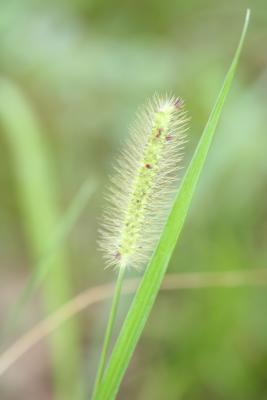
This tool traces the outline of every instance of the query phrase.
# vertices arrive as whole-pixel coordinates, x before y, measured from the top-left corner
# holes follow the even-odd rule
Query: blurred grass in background
[[[42,126],[43,139],[49,148],[51,168],[62,213],[83,181],[90,175],[98,182],[98,191],[69,238],[67,260],[71,278],[72,293],[114,278],[112,270],[104,271],[101,256],[96,249],[97,219],[101,214],[103,188],[106,184],[111,167],[137,107],[156,91],[170,91],[185,98],[192,120],[186,158],[191,156],[236,45],[246,7],[251,6],[252,19],[236,79],[192,207],[190,215],[170,266],[171,272],[266,268],[267,211],[266,114],[267,69],[266,36],[267,13],[265,1],[229,1],[221,2],[206,0],[158,1],[112,2],[77,0],[38,1],[30,0],[2,0],[0,6],[0,75],[12,81],[29,100]],[[118,398],[125,399],[251,400],[267,398],[267,320],[265,316],[267,297],[264,289],[205,289],[161,295],[149,321]],[[12,305],[34,264],[27,241],[17,180],[9,146],[2,123],[0,129],[0,174],[1,192],[0,216],[1,320],[7,319],[7,307]],[[53,388],[50,356],[45,345],[31,352],[7,373],[0,381],[0,399],[51,399]],[[92,313],[84,315],[79,327],[82,332],[81,354],[86,392],[93,376],[105,315],[100,306]],[[29,306],[21,330],[25,330],[42,316],[42,308],[34,301]],[[36,204],[41,215],[45,211],[40,204]]]

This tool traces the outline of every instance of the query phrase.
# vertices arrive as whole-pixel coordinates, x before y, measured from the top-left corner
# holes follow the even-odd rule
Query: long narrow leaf
[[[30,256],[34,259],[38,259],[46,250],[49,239],[58,223],[57,185],[54,179],[54,175],[47,145],[47,137],[31,104],[23,92],[14,82],[1,78],[0,83],[0,121],[10,154],[16,177],[17,189],[17,198],[19,203],[24,230]],[[49,339],[55,392],[55,399],[69,399],[78,398],[80,391],[80,336],[78,322],[70,321]],[[52,312],[69,299],[73,292],[73,281],[68,264],[66,247],[61,249],[49,261],[49,268],[50,272],[44,282],[42,293],[44,306],[47,312]]]
[[[30,275],[26,284],[22,290],[10,312],[7,321],[3,334],[4,338],[12,332],[20,320],[25,308],[32,296],[42,283],[47,276],[54,264],[51,262],[57,253],[62,247],[68,235],[75,225],[78,219],[84,210],[95,189],[93,181],[89,180],[83,183],[68,209],[55,230],[52,234],[44,251]]]
[[[119,388],[122,379],[151,310],[155,300],[170,259],[183,225],[202,169],[220,116],[233,79],[247,29],[250,15],[250,11],[248,9],[240,40],[232,62],[214,107],[211,113],[193,157],[182,182],[167,222],[162,234],[157,248],[139,286],[130,309],[112,353],[111,358],[97,395],[97,399],[102,400],[110,400],[114,399]]]

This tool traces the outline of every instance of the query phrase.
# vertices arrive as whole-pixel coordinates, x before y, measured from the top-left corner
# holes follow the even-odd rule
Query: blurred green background
[[[246,270],[266,267],[267,211],[266,113],[267,65],[266,39],[267,7],[265,0],[244,1],[180,0],[153,1],[53,0],[1,0],[0,5],[0,244],[0,318],[3,323],[52,233],[85,180],[97,188],[68,238],[43,284],[31,299],[15,332],[8,339],[9,343],[66,300],[85,289],[114,279],[114,271],[105,270],[96,244],[98,223],[103,205],[103,192],[114,161],[138,106],[155,92],[171,92],[184,98],[192,120],[185,160],[186,165],[198,140],[223,79],[239,37],[246,8],[252,7],[252,19],[237,75],[187,221],[169,268],[170,272]],[[118,399],[159,400],[238,400],[267,399],[267,347],[266,288],[198,289],[160,294],[121,388]],[[26,355],[0,379],[0,397],[4,400],[88,399],[100,349],[109,301],[84,312],[60,330],[59,336],[42,343]],[[121,320],[127,305],[127,300],[121,310]]]

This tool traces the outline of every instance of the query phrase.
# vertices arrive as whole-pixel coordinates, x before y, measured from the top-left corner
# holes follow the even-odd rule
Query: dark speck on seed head
[[[145,165],[146,170],[147,169],[151,169],[152,168],[151,164],[147,163]]]
[[[160,137],[163,130],[162,128],[158,128],[157,130],[156,137],[159,138]]]
[[[116,260],[120,260],[121,258],[121,254],[118,250],[114,255],[114,256]]]
[[[176,109],[180,109],[181,108],[183,104],[183,100],[180,98],[179,98],[175,101],[174,105]]]

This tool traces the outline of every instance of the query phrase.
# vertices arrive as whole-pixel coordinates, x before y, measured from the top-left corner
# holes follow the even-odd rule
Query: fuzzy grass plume
[[[111,180],[112,184],[107,195],[108,204],[104,213],[102,225],[100,244],[107,262],[107,266],[140,268],[147,262],[159,237],[162,227],[165,222],[176,187],[187,126],[188,119],[182,99],[174,97],[162,97],[155,95],[137,115],[137,120],[130,130],[130,137],[115,167],[115,173]]]

